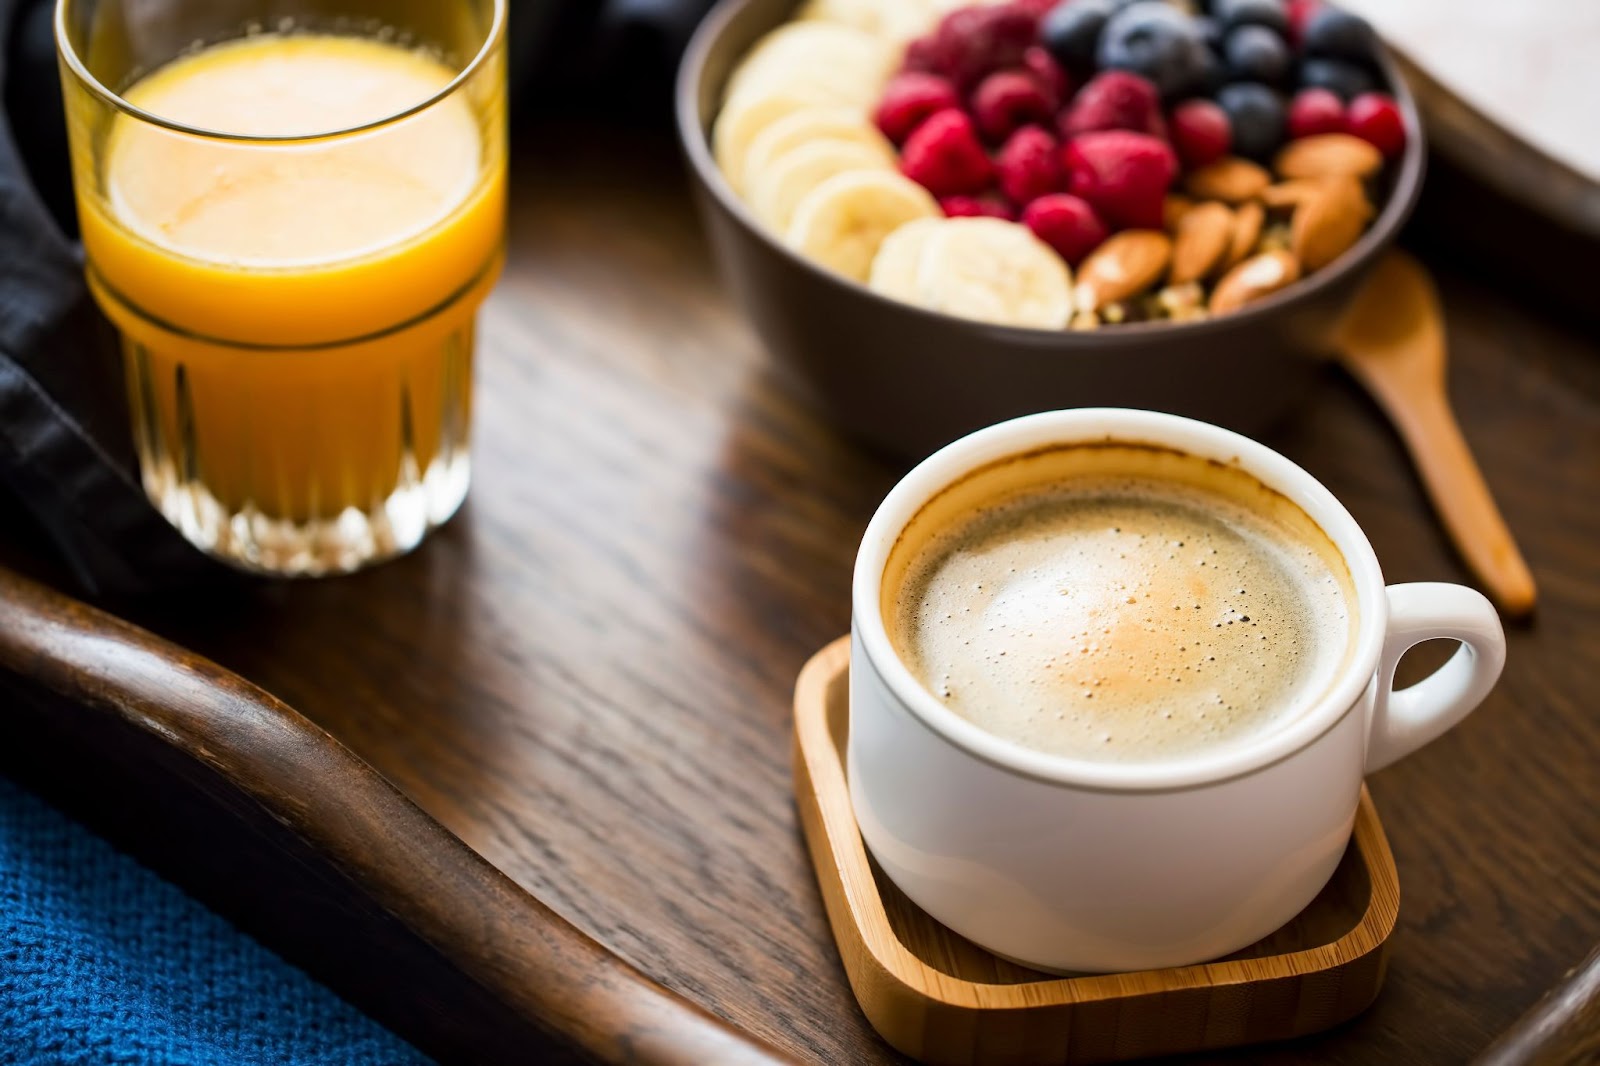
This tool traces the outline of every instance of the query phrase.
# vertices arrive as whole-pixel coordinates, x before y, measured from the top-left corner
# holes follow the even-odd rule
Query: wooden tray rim
[[[1361,920],[1335,942],[1303,951],[1149,971],[1073,977],[1047,977],[1039,981],[1000,985],[972,981],[936,971],[914,955],[897,937],[881,935],[891,926],[880,894],[852,883],[843,870],[869,868],[867,852],[851,811],[824,802],[822,796],[849,796],[843,763],[825,754],[836,750],[828,733],[826,715],[807,715],[801,708],[825,704],[829,686],[849,666],[850,638],[844,635],[814,654],[798,675],[795,692],[795,773],[800,802],[815,804],[823,841],[806,840],[815,863],[826,857],[838,869],[848,913],[826,907],[836,942],[857,937],[875,966],[906,990],[947,1006],[988,1010],[1028,1009],[1129,998],[1151,992],[1224,987],[1307,975],[1343,966],[1383,948],[1397,923],[1399,890],[1392,853],[1365,784],[1362,788],[1352,839],[1366,865],[1373,889]]]
[[[115,617],[0,567],[0,675],[17,676],[81,712],[78,728],[126,741],[124,730],[172,749],[176,774],[203,776],[199,800],[229,811],[247,828],[250,820],[270,820],[305,846],[299,857],[350,886],[338,902],[351,906],[357,896],[530,1027],[524,1036],[551,1040],[551,1048],[590,1061],[668,1066],[777,1066],[798,1060],[656,982],[562,917],[475,851],[335,738],[272,695],[217,665]],[[21,718],[26,703],[0,700],[0,728]],[[388,1014],[379,1019],[413,1040],[407,1016]],[[474,1056],[472,1061],[525,1062],[520,1052],[515,1058]],[[430,1053],[459,1059],[453,1048],[434,1046]],[[374,955],[391,964],[384,945],[374,945]],[[344,950],[368,950],[357,937]]]

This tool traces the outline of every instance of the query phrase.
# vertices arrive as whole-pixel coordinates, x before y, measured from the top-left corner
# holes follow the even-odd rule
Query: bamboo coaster
[[[1399,895],[1393,858],[1368,793],[1363,789],[1351,846],[1324,891],[1296,919],[1263,940],[1220,961],[1174,969],[1065,978],[1040,973],[997,958],[940,925],[898,891],[870,860],[855,823],[846,784],[845,743],[848,731],[849,638],[840,638],[811,658],[798,678],[795,699],[795,785],[801,821],[829,920],[852,988],[868,1020],[890,1045],[913,1058],[941,1066],[1111,1062],[1281,1040],[1323,1030],[1357,1015],[1375,999],[1384,979],[1388,939],[1396,922]]]

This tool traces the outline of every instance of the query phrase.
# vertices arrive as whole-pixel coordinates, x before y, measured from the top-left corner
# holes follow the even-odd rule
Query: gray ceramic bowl
[[[729,72],[754,41],[789,17],[795,0],[721,0],[698,28],[679,71],[675,103],[679,130],[715,258],[726,283],[768,349],[795,372],[823,408],[845,431],[895,454],[916,458],[973,429],[1020,414],[1064,407],[1110,405],[1164,410],[1256,433],[1294,409],[1314,382],[1334,324],[1358,283],[1409,215],[1420,189],[1426,155],[1413,97],[1387,56],[1383,71],[1405,117],[1409,141],[1398,166],[1391,166],[1381,212],[1359,242],[1330,266],[1233,315],[1187,323],[1155,322],[1079,332],[1009,328],[964,320],[887,299],[793,254],[757,222],[724,180],[710,153],[707,134]]]

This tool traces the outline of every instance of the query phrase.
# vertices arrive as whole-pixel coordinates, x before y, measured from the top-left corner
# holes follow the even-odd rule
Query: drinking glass
[[[232,565],[271,575],[314,575],[350,571],[409,550],[456,511],[468,491],[474,322],[503,262],[506,141],[505,0],[59,0],[56,23],[76,197],[91,292],[120,332],[131,417],[143,486],[156,508],[195,545]],[[139,103],[167,64],[220,54],[234,44],[298,47],[329,35],[393,47],[400,63],[428,61],[439,87],[377,114],[354,112],[363,84],[342,70],[286,88],[314,96],[312,128],[263,120],[255,101],[285,87],[224,86],[190,93],[191,125]]]

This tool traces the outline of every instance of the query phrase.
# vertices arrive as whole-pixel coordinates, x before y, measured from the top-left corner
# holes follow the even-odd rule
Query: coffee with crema
[[[1105,762],[1168,761],[1244,744],[1289,722],[1331,687],[1351,653],[1357,623],[1352,582],[1343,560],[1322,530],[1293,503],[1233,466],[1150,446],[1106,443],[1062,446],[1008,459],[975,471],[931,500],[907,526],[890,556],[883,586],[883,611],[895,651],[921,683],[950,709],[991,733],[1041,752]]]

